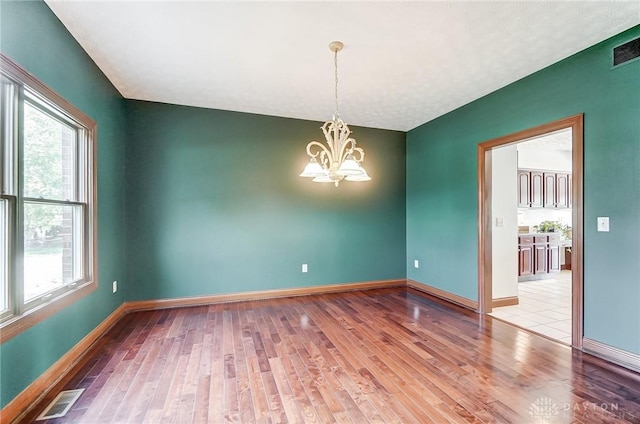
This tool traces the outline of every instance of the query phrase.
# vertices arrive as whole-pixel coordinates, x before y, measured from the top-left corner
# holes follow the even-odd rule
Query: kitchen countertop
[[[536,236],[553,235],[557,235],[561,237],[561,233],[548,232],[550,233],[518,233],[518,236]],[[572,244],[572,240],[569,240],[560,238],[558,241],[559,241],[559,245],[562,247],[571,247]]]

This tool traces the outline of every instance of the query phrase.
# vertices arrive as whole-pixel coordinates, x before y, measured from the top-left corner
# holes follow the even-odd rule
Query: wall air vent
[[[45,409],[38,417],[36,421],[46,420],[65,416],[83,392],[86,389],[81,389],[69,390],[60,392],[56,397]]]
[[[615,67],[623,64],[632,60],[640,57],[640,37],[635,39],[627,42],[614,48],[613,51],[613,66]]]

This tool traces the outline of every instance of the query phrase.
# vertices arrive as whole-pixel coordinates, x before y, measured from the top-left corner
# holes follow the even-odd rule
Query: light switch
[[[598,217],[597,220],[597,231],[602,232],[609,232],[609,217]]]
[[[502,218],[496,218],[496,227],[504,227],[504,219]]]

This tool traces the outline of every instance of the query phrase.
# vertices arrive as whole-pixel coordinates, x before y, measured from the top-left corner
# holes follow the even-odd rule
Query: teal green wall
[[[0,347],[0,405],[4,406],[14,397],[109,315],[123,300],[122,292],[111,294],[111,281],[125,277],[124,260],[124,148],[125,142],[124,101],[104,76],[43,2],[14,2],[2,0],[0,4],[0,50],[95,120],[98,125],[98,168],[99,286],[96,291],[57,314],[4,343]]]
[[[640,35],[639,26],[410,131],[407,135],[407,273],[410,278],[471,299],[477,299],[477,175],[476,152],[478,143],[572,115],[584,113],[584,218],[585,222],[584,269],[584,329],[585,337],[640,355],[640,61],[631,62],[612,70],[611,51],[613,47]],[[610,216],[611,232],[602,234],[596,231],[597,216]],[[422,260],[420,269],[413,269],[413,258]]]
[[[309,140],[321,137],[320,123],[124,100],[43,2],[0,2],[2,51],[98,122],[99,290],[0,346],[0,404],[4,406],[103,320],[125,300],[151,299],[401,278],[405,277],[405,133],[353,127],[354,135],[367,154],[366,166],[374,180],[368,183],[343,183],[339,189],[296,177],[306,162],[304,147]],[[111,281],[118,279],[121,291],[111,294]],[[309,263],[309,273],[300,273],[301,263]],[[124,236],[128,224],[131,236]]]
[[[128,227],[128,274],[125,296],[130,300],[168,298],[364,281],[405,278],[405,133],[352,127],[353,135],[366,153],[366,168],[374,181],[363,183],[344,182],[337,188],[329,184],[318,184],[297,176],[307,162],[305,147],[309,141],[322,137],[319,122],[315,122],[146,102],[128,101],[129,141],[126,152]],[[307,274],[300,273],[303,262],[310,266]]]
[[[354,135],[367,153],[366,166],[374,180],[366,184],[321,185],[296,177],[306,162],[304,145],[320,136],[320,123],[195,108],[124,100],[42,1],[0,1],[0,49],[98,122],[99,288],[93,293],[0,346],[0,405],[4,406],[126,300],[167,298],[408,277],[476,300],[477,268],[476,144],[480,142],[574,114],[585,113],[585,336],[633,352],[640,353],[640,98],[640,60],[610,71],[610,47],[640,34],[640,26],[409,132],[404,133],[353,127]],[[611,233],[595,232],[595,217],[611,216]],[[121,290],[112,295],[110,281],[119,279]],[[300,264],[309,263],[309,274],[300,273]],[[407,266],[420,258],[420,270]]]

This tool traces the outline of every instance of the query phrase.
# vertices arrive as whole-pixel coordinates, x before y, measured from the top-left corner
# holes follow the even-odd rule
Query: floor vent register
[[[85,389],[75,389],[73,390],[68,390],[60,392],[38,417],[36,421],[46,420],[65,416],[81,395]]]

